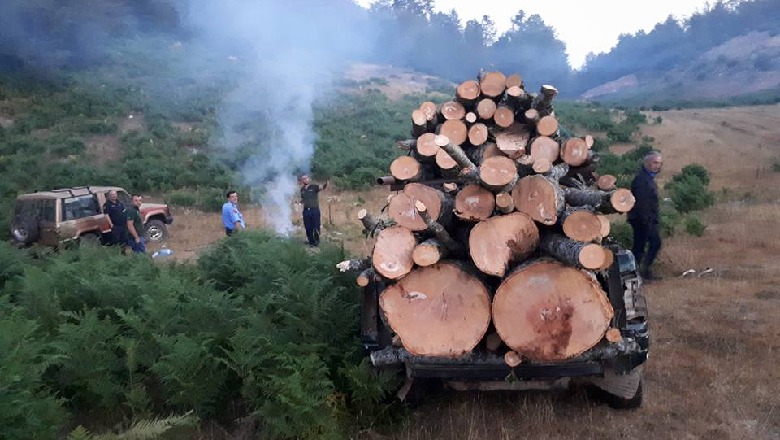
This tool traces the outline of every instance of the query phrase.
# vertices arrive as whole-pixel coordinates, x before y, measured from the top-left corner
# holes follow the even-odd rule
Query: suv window
[[[16,215],[32,218],[47,222],[54,222],[55,220],[56,201],[53,199],[31,199],[29,200],[22,200],[17,202],[16,211]]]
[[[132,203],[132,199],[131,197],[127,192],[123,191],[117,191],[118,200],[123,204],[123,205],[128,206]]]
[[[86,217],[93,216],[100,214],[97,199],[94,195],[86,195],[77,197],[63,199],[63,221],[73,220]]]

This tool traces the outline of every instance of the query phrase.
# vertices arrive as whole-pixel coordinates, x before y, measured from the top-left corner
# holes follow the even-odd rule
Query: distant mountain
[[[614,101],[641,101],[649,104],[665,102],[670,103],[686,101],[718,101],[741,97],[760,97],[764,95],[767,102],[776,102],[780,97],[780,35],[772,35],[767,32],[753,32],[734,38],[693,58],[689,62],[664,72],[650,75],[640,72],[635,72],[592,88],[583,93],[580,97],[587,100]]]

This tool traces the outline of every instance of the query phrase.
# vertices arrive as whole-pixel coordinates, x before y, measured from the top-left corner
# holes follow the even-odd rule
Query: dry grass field
[[[651,114],[663,117],[663,123],[646,126],[644,132],[664,154],[666,164],[660,183],[691,162],[702,163],[710,172],[718,203],[700,215],[708,226],[702,238],[679,234],[665,242],[658,260],[663,280],[646,286],[651,315],[651,355],[646,367],[645,402],[640,409],[623,413],[589,400],[584,393],[542,393],[450,392],[434,396],[414,413],[405,425],[389,432],[365,431],[363,438],[424,440],[447,439],[755,439],[780,440],[780,233],[776,227],[780,216],[780,173],[771,168],[780,158],[780,106],[753,107],[674,111]],[[328,192],[322,194],[324,232],[328,240],[341,242],[355,255],[369,255],[371,243],[361,237],[355,215],[362,206],[377,214],[389,192],[385,187],[364,193]],[[177,210],[169,244],[178,260],[196,258],[199,251],[223,236],[218,215]],[[251,228],[264,227],[259,207],[246,210]],[[688,269],[713,268],[707,275],[679,278],[680,273]]]

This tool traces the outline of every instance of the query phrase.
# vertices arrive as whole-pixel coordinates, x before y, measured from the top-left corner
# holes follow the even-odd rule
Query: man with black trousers
[[[631,190],[636,199],[634,207],[628,214],[627,219],[633,230],[633,246],[632,251],[640,268],[640,275],[649,282],[659,278],[652,272],[652,267],[661,245],[661,240],[659,232],[659,207],[658,188],[654,177],[662,170],[663,161],[660,152],[652,152],[645,156],[642,166],[632,181]]]
[[[127,210],[123,203],[119,201],[117,191],[109,190],[103,211],[108,217],[111,228],[107,244],[112,245],[118,245],[123,247],[127,245],[128,237],[128,228],[127,223],[128,219]]]
[[[309,246],[315,247],[319,245],[320,239],[321,216],[319,206],[318,193],[328,187],[328,181],[321,185],[311,184],[309,175],[304,175],[300,177],[301,187],[300,193],[303,206],[303,220]]]

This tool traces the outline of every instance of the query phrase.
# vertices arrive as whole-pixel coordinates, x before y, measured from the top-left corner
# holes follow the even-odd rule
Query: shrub
[[[673,235],[676,230],[677,226],[680,222],[680,214],[674,207],[664,204],[660,206],[659,219],[660,225],[659,223],[660,234],[665,237],[669,237]]]
[[[165,199],[166,203],[174,207],[192,207],[196,205],[197,199],[197,194],[191,191],[187,190],[181,190],[168,193]]]
[[[706,226],[697,216],[693,215],[689,215],[685,217],[684,223],[685,229],[688,234],[700,237],[702,236],[706,228]]]
[[[705,168],[700,165],[694,164],[684,167],[681,173],[674,175],[670,181],[665,185],[665,189],[667,190],[675,208],[682,213],[686,213],[703,209],[713,205],[715,200],[714,194],[708,190],[709,178],[709,174]]]
[[[618,221],[612,221],[610,228],[610,236],[612,237],[626,249],[631,249],[633,245],[633,231],[631,226],[624,220],[620,220]]]

